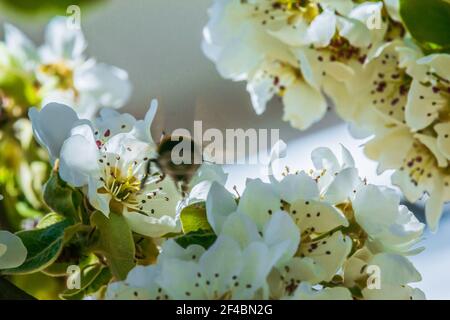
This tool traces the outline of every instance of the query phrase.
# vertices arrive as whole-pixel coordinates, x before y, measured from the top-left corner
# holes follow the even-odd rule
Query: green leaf
[[[0,277],[0,300],[36,300],[35,298],[19,288],[14,285],[3,277]]]
[[[94,281],[101,272],[101,271],[104,267],[103,266],[99,264],[94,264],[96,265],[91,265],[87,266],[81,270],[80,278],[81,286],[80,284],[80,289],[69,289],[60,295],[62,299],[70,299],[70,298],[75,296],[82,292]]]
[[[202,203],[197,203],[190,205],[186,207],[181,211],[180,216],[183,231],[185,234],[199,230],[212,231],[212,229],[207,219],[205,202],[200,202]]]
[[[64,247],[57,259],[49,266],[42,270],[43,273],[50,276],[55,277],[67,276],[67,270],[70,265],[78,265],[81,267],[98,261],[98,259],[94,261],[90,260],[91,255],[86,255],[86,250],[89,251],[85,244],[86,237],[94,229],[90,226],[88,226],[78,223],[79,224],[72,225],[66,228],[64,234]],[[76,237],[77,233],[79,237]]]
[[[441,51],[450,50],[450,5],[447,1],[441,0],[400,0],[400,14],[404,23],[414,39],[426,50]]]
[[[66,219],[63,216],[56,213],[50,213],[46,215],[39,221],[39,222],[36,227],[38,229],[43,229],[48,227],[54,224],[62,221]]]
[[[71,221],[67,219],[56,223],[44,228],[18,232],[16,235],[20,238],[27,249],[27,257],[24,263],[19,267],[11,269],[2,270],[2,274],[24,274],[36,272],[44,269],[53,263],[58,257],[66,240],[65,237],[65,229],[71,225]]]
[[[214,233],[210,231],[199,230],[197,231],[191,232],[175,239],[175,240],[181,247],[186,248],[191,245],[195,244],[200,245],[206,249],[207,249],[214,243],[217,238],[217,237]]]
[[[67,290],[61,294],[60,293],[60,298],[64,300],[81,300],[86,296],[98,292],[100,289],[108,284],[112,278],[111,272],[109,268],[98,265],[94,266],[90,266],[87,270],[83,270],[82,272],[80,289]]]
[[[124,280],[129,272],[135,265],[134,259],[135,257],[135,247],[132,232],[123,216],[115,213],[110,213],[109,217],[107,217],[102,213],[97,211],[92,214],[91,219],[92,224],[98,228],[98,238],[99,236],[97,247],[93,249],[106,257],[107,261],[112,273],[117,280]]]
[[[84,221],[85,210],[83,206],[83,195],[79,191],[74,189],[61,179],[57,173],[54,171],[44,187],[44,200],[48,207],[52,209],[55,212],[75,221]]]
[[[112,278],[112,275],[110,269],[106,267],[104,267],[95,279],[84,291],[84,295],[86,295],[96,293],[102,288],[109,284]]]

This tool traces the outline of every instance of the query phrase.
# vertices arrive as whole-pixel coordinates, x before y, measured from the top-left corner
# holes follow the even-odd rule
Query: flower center
[[[251,4],[254,12],[253,17],[259,20],[262,25],[266,25],[275,20],[286,20],[287,24],[294,24],[299,18],[311,23],[320,12],[320,8],[319,5],[309,0],[277,0],[270,3],[262,4]],[[241,0],[241,4],[245,5],[249,5],[249,0]]]
[[[141,181],[132,175],[130,169],[126,176],[122,174],[119,168],[115,167],[110,167],[110,174],[104,182],[104,186],[107,192],[111,194],[117,202],[128,202],[133,203],[134,194],[140,191],[140,187]]]
[[[362,53],[362,50],[350,44],[350,42],[346,39],[337,34],[336,33],[325,50],[328,50],[331,54],[331,58],[330,56],[331,61],[336,61],[346,62],[353,59],[358,60],[362,64],[364,63],[366,58],[366,54]]]
[[[62,61],[51,64],[47,64],[41,65],[41,71],[46,74],[57,78],[59,87],[64,90],[73,90],[76,96],[78,94],[75,88],[74,83],[74,79],[73,70]]]
[[[319,8],[318,4],[314,3],[310,0],[279,0],[274,2],[273,8],[291,11],[298,13],[301,13],[304,19],[310,22],[319,14]]]

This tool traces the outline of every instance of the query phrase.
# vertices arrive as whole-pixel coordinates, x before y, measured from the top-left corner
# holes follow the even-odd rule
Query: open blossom
[[[379,172],[395,168],[392,178],[393,183],[398,185],[408,200],[412,202],[417,201],[425,193],[429,195],[426,205],[427,222],[432,229],[436,231],[443,208],[443,204],[450,199],[449,187],[450,177],[447,172],[450,146],[448,139],[450,132],[446,110],[449,105],[450,75],[450,54],[435,54],[426,56],[416,47],[405,42],[397,41],[381,46],[367,63],[366,69],[370,75],[368,85],[357,96],[360,101],[352,114],[353,124],[369,135],[375,135],[365,146],[366,155],[370,158],[379,161]]]
[[[386,16],[383,2],[368,2],[360,4],[349,1],[292,1],[258,0],[245,1],[235,0],[216,0],[209,12],[210,20],[204,30],[203,50],[208,57],[216,63],[218,70],[222,76],[236,81],[247,80],[247,89],[251,95],[253,107],[258,114],[264,112],[267,103],[274,96],[281,96],[284,106],[284,119],[299,129],[305,129],[322,118],[327,109],[327,101],[324,93],[333,99],[337,109],[344,117],[347,105],[353,102],[347,86],[348,82],[356,73],[360,73],[367,54],[387,38],[391,38],[394,21]],[[368,26],[368,21],[378,18],[379,24],[373,27]],[[395,12],[394,7],[389,3],[390,12]]]
[[[414,253],[414,246],[421,238],[424,225],[420,223],[407,208],[399,205],[399,197],[391,190],[369,185],[359,178],[353,160],[347,150],[343,148],[343,162],[339,161],[329,149],[321,148],[312,153],[315,169],[308,173],[302,172],[288,173],[280,180],[272,178],[268,184],[260,180],[249,180],[242,195],[237,199],[218,182],[212,182],[206,201],[207,220],[218,239],[208,249],[198,245],[182,247],[174,240],[165,241],[155,265],[134,268],[125,281],[109,284],[106,297],[110,299],[337,299],[379,299],[384,294],[394,299],[423,299],[424,294],[408,285],[421,280],[420,275],[405,255]],[[371,273],[367,273],[374,265],[381,270],[381,289],[370,288]]]
[[[98,63],[92,58],[88,59],[85,55],[87,44],[82,31],[78,28],[70,27],[65,17],[56,17],[47,26],[45,36],[45,43],[37,48],[20,30],[9,24],[5,25],[5,49],[0,53],[3,57],[2,64],[9,60],[5,70],[7,75],[9,69],[14,70],[15,74],[21,74],[26,88],[29,81],[35,87],[26,89],[25,94],[31,105],[24,105],[19,107],[27,108],[32,105],[43,106],[50,102],[60,102],[71,106],[81,118],[91,119],[95,116],[98,109],[104,107],[119,108],[125,104],[129,97],[131,88],[126,71],[103,63]],[[12,103],[7,94],[4,98]],[[14,103],[20,103],[24,102],[16,99]],[[32,94],[30,90],[37,90]]]
[[[163,178],[162,173],[156,172],[146,179],[148,161],[156,156],[155,144],[150,136],[150,127],[158,105],[154,100],[144,120],[137,120],[129,114],[122,114],[110,109],[101,110],[99,117],[91,121],[79,119],[71,108],[55,103],[47,105],[40,111],[34,108],[29,111],[36,139],[49,151],[53,161],[59,159],[59,176],[72,186],[83,189],[92,206],[107,216],[112,212],[123,214],[134,232],[157,238],[171,232],[179,231],[180,227],[176,217],[177,206],[181,196],[173,180],[167,176]],[[65,122],[60,125],[55,117],[61,117]],[[47,127],[45,123],[55,123],[55,126]]]

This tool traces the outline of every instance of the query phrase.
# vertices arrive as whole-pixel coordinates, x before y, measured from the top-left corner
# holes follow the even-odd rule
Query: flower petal
[[[434,128],[438,136],[437,137],[437,146],[441,154],[442,153],[449,161],[450,159],[450,123],[448,122],[442,122],[444,123],[439,123],[434,126]]]
[[[131,85],[129,81],[127,72],[117,67],[101,63],[88,63],[88,67],[77,69],[74,76],[75,87],[84,95],[86,100],[95,100],[97,106],[116,108],[119,108],[123,106],[129,98],[131,91]],[[90,98],[88,99],[86,95]]]
[[[67,139],[62,146],[61,151],[59,174],[63,180],[75,187],[80,187],[88,184],[88,178],[92,176],[97,178],[99,175],[99,165],[98,167],[99,152],[97,146],[86,138],[86,137],[80,134],[76,134]]]
[[[255,225],[253,221],[247,216],[239,212],[234,212],[228,216],[221,229],[220,235],[224,235],[237,241],[243,249],[253,242],[260,241],[262,240]]]
[[[297,81],[291,86],[287,88],[283,97],[284,111],[283,120],[291,122],[291,125],[301,130],[304,130],[322,118],[326,112],[327,108],[327,102],[321,92],[315,89],[304,82]]]
[[[299,174],[291,174],[286,176],[278,183],[277,187],[281,198],[289,203],[292,203],[299,199],[307,200],[312,199],[319,199],[319,191],[316,182],[308,175],[304,172],[300,172]]]
[[[6,269],[18,267],[24,263],[26,259],[27,255],[27,250],[22,241],[19,237],[7,231],[0,230],[0,269]]]
[[[216,234],[220,234],[223,226],[226,221],[231,213],[237,210],[237,205],[235,200],[232,194],[227,191],[223,186],[216,182],[213,182],[208,194],[206,202],[206,206],[207,214],[208,221]]]
[[[439,115],[438,113],[441,109],[446,107],[448,102],[440,93],[435,93],[432,86],[426,86],[416,79],[414,79],[411,85],[408,96],[408,101],[406,106],[405,115],[407,124],[415,131],[422,129],[430,125],[433,121],[437,119]]]
[[[35,108],[31,108],[29,112],[29,117],[32,122],[33,132],[36,139],[42,147],[46,148],[50,156],[52,164],[60,155],[61,148],[64,142],[68,137],[71,129],[75,123],[79,120],[77,115],[73,109],[65,105],[54,103],[50,103],[46,105],[39,111]]]
[[[264,183],[259,179],[248,180],[245,190],[240,199],[238,207],[238,211],[248,215],[256,224],[259,230],[262,230],[266,223],[270,218],[272,213],[274,213],[280,210],[281,201],[274,188],[272,185]]]
[[[308,39],[315,45],[322,47],[326,47],[330,42],[336,32],[336,23],[337,23],[335,14],[332,10],[325,9],[322,13],[317,16],[311,23],[307,31]]]
[[[332,233],[334,234],[321,240],[301,244],[300,248],[301,254],[312,259],[323,268],[325,272],[323,281],[330,281],[343,264],[351,250],[352,246],[352,242],[350,238],[343,235],[340,231]]]
[[[290,213],[292,217],[302,232],[311,231],[319,234],[328,232],[340,226],[348,226],[349,224],[346,218],[339,210],[328,204],[323,202],[312,200],[299,200],[291,204]]]
[[[176,220],[172,217],[168,215],[157,217],[149,216],[136,212],[125,210],[123,214],[132,231],[145,236],[157,238],[169,233],[173,233],[180,232],[181,230]]]
[[[264,228],[264,241],[270,248],[273,254],[273,263],[282,263],[289,260],[296,253],[300,240],[300,234],[297,227],[290,216],[286,212],[278,211],[273,215]]]
[[[87,46],[84,36],[80,29],[75,28],[71,28],[68,26],[69,22],[68,18],[60,16],[52,19],[46,28],[45,37],[45,41],[46,45],[42,48],[43,54],[43,58],[47,63],[56,62],[61,59],[73,60],[75,61],[80,59]]]

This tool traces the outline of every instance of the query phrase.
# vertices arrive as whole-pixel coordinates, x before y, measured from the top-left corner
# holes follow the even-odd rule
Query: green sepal
[[[16,234],[22,241],[27,249],[27,257],[24,263],[18,267],[10,269],[2,270],[1,274],[26,274],[41,271],[53,263],[58,257],[62,250],[64,245],[68,240],[65,231],[72,223],[72,221],[66,218],[65,220],[52,224],[44,228],[31,230],[21,231]]]
[[[114,277],[118,280],[124,280],[129,272],[135,265],[135,246],[132,232],[127,222],[123,216],[112,212],[107,217],[99,211],[95,211],[91,217],[91,223],[98,229],[96,233],[97,243],[92,248],[94,252],[97,252],[105,256],[108,264]]]
[[[207,219],[206,208],[205,202],[199,202],[201,203],[196,203],[188,206],[183,209],[180,214],[180,218],[182,226],[183,233],[187,234],[188,233],[200,230],[208,231],[212,231],[212,228],[209,223]]]
[[[50,208],[55,212],[74,221],[81,221],[85,223],[89,223],[86,217],[86,211],[83,204],[84,197],[80,191],[73,188],[60,178],[57,172],[53,171],[49,179],[44,186],[44,193],[43,197],[46,204]]]

